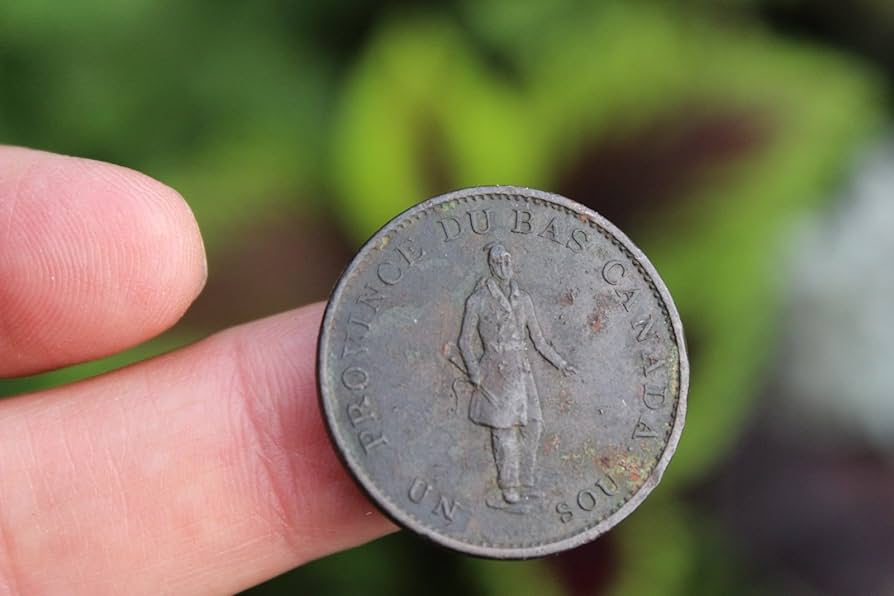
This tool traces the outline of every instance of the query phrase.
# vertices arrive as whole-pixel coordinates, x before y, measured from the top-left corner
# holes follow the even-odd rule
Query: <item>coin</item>
[[[392,219],[362,247],[335,287],[325,312],[318,347],[318,383],[327,426],[344,463],[373,501],[396,522],[446,547],[477,556],[511,559],[536,557],[571,548],[600,536],[633,511],[658,483],[676,447],[684,422],[689,371],[681,323],[669,292],[644,254],[622,232],[598,214],[560,195],[524,188],[498,186],[466,189],[429,199]]]

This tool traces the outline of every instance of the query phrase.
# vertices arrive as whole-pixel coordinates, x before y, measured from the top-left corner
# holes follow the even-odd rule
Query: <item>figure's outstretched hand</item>
[[[565,363],[560,370],[565,377],[577,374],[577,370],[572,364]]]
[[[172,353],[74,385],[0,401],[0,593],[233,593],[311,559],[370,540],[394,529],[355,488],[332,451],[318,410],[313,356],[322,307],[318,304],[228,330]],[[202,289],[206,275],[203,244],[192,214],[177,193],[137,172],[107,164],[13,147],[0,147],[0,377],[20,376],[106,356],[150,338],[174,324]]]

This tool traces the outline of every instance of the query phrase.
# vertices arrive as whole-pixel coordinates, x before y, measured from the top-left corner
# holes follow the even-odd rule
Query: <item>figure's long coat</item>
[[[475,423],[495,428],[508,428],[518,425],[526,425],[529,420],[542,420],[542,411],[527,351],[529,335],[537,351],[558,368],[562,368],[564,361],[543,337],[530,296],[519,288],[515,281],[510,281],[510,291],[508,297],[493,278],[483,278],[466,301],[459,344],[468,373],[480,371],[481,383],[473,392],[470,404],[469,417]],[[480,337],[482,352],[480,359],[475,354],[475,334]]]

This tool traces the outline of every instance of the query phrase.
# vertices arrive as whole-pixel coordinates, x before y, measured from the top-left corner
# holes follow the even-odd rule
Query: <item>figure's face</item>
[[[493,275],[502,281],[506,281],[510,280],[513,274],[511,256],[508,252],[504,252],[504,253],[497,255],[490,259],[490,267]]]

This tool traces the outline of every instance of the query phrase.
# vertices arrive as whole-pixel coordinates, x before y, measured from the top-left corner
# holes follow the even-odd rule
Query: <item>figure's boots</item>
[[[518,488],[514,487],[509,487],[502,490],[504,500],[510,504],[514,504],[519,502],[521,497]]]

